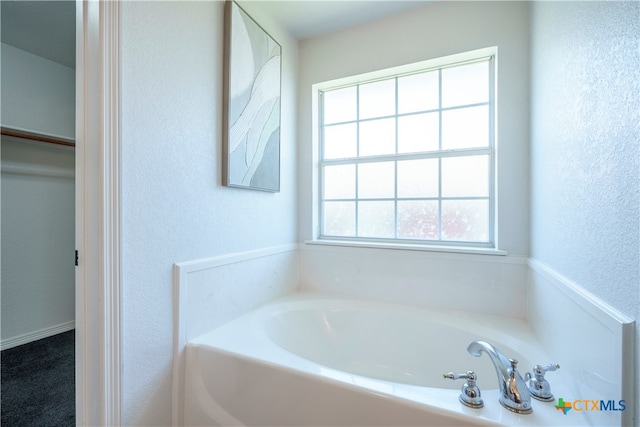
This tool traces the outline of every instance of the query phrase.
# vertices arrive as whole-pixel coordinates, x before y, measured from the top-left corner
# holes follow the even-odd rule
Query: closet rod
[[[46,135],[44,135],[37,133],[3,127],[1,127],[0,130],[1,135],[16,137],[36,141],[60,145],[72,147],[75,147],[75,141],[71,139]]]

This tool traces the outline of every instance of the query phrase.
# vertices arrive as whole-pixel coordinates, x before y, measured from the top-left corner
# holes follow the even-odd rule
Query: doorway
[[[75,242],[75,101],[76,11],[74,1],[2,1],[1,5],[2,29],[2,252],[2,424],[36,425],[40,416],[65,423],[75,419],[75,352],[74,348],[75,306],[74,250]],[[47,383],[52,384],[58,392],[46,393]],[[30,383],[34,391],[29,393]]]

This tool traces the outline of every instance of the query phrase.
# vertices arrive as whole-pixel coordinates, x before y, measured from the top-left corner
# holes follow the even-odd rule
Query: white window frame
[[[497,48],[493,47],[430,60],[408,65],[331,81],[313,85],[313,94],[314,166],[313,217],[314,239],[306,243],[332,244],[375,247],[403,247],[411,249],[441,250],[446,251],[501,254],[505,251],[498,250],[497,235],[497,185],[496,181],[497,159],[496,151],[497,147],[496,121],[497,109]],[[361,163],[366,161],[360,158],[345,160],[323,160],[322,151],[323,147],[322,138],[323,120],[321,116],[322,108],[322,92],[329,90],[352,86],[424,72],[490,59],[489,134],[489,143],[487,147],[413,154],[397,154],[376,157],[376,161],[386,161],[427,158],[440,158],[459,155],[483,154],[489,156],[489,182],[488,241],[476,242],[441,240],[382,238],[372,238],[353,236],[326,236],[322,235],[323,214],[322,210],[323,194],[323,166],[343,163],[350,164]],[[440,202],[444,199],[440,192],[437,198]],[[398,201],[397,193],[392,200]],[[443,229],[439,223],[439,230]]]

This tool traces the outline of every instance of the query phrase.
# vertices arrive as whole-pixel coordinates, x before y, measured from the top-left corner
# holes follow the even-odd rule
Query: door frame
[[[120,111],[121,1],[76,0],[76,239],[77,259],[76,276],[76,425],[116,426],[122,424],[122,314],[121,299],[122,277],[121,263]]]

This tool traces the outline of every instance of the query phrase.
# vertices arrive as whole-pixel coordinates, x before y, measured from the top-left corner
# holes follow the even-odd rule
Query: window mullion
[[[317,154],[320,160],[318,170],[319,168],[319,179],[317,191],[319,191],[319,206],[317,206],[318,211],[318,218],[319,222],[318,226],[320,235],[324,235],[325,233],[324,225],[325,207],[324,179],[325,175],[324,156],[325,149],[324,136],[325,123],[324,112],[324,92],[320,92],[318,97],[319,105],[319,120],[320,124],[317,137],[318,137],[320,141]]]
[[[393,155],[384,155],[355,158],[330,159],[321,161],[320,165],[332,165],[351,164],[370,163],[396,161],[411,160],[417,160],[434,158],[457,157],[479,155],[490,155],[492,150],[488,147],[481,147],[477,148],[460,149],[450,150],[446,150],[441,152],[437,151],[430,152],[412,153]]]
[[[359,168],[358,164],[355,164],[355,207],[354,205],[355,213],[355,236],[358,237],[359,235],[359,193],[358,189],[359,179]],[[356,117],[357,127],[356,131],[357,145],[357,155],[359,159],[360,153],[360,89],[360,85],[356,85]]]
[[[398,239],[398,159],[394,163],[394,238]],[[396,76],[394,90],[395,88],[395,148],[396,160],[399,149],[399,144],[398,140],[399,130],[399,123],[398,116],[399,108],[398,79]]]
[[[495,119],[496,115],[495,108],[495,56],[492,56],[489,61],[489,136],[489,146],[490,150],[489,157],[489,171],[488,175],[490,181],[488,186],[489,190],[489,223],[488,225],[489,237],[492,243],[497,245],[497,238],[495,232],[495,227],[496,209],[495,202],[496,198],[495,189],[496,162],[495,155]]]
[[[438,157],[438,162],[438,240],[442,240],[442,157]],[[442,71],[440,68],[438,71],[438,147],[441,152],[442,150]]]

